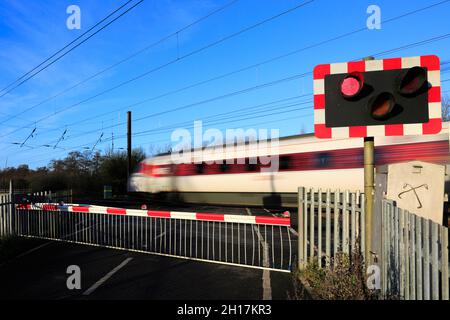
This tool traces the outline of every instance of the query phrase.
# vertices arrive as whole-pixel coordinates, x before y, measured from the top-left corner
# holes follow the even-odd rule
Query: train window
[[[225,173],[223,172],[228,172],[230,170],[230,166],[226,163],[225,162],[219,165],[220,172]]]
[[[375,149],[374,152],[374,163],[375,165],[378,164],[382,163],[384,159],[383,160],[383,155],[382,150],[379,150]]]
[[[204,173],[205,166],[204,163],[199,163],[201,164],[195,164],[195,170],[197,174],[201,174]]]
[[[285,170],[290,169],[291,165],[291,157],[289,156],[282,156],[280,157],[279,166],[280,170]]]
[[[246,170],[252,172],[252,171],[256,171],[258,168],[257,164],[254,162],[256,162],[255,159],[251,158],[247,159],[246,160]]]
[[[330,165],[331,155],[330,153],[326,152],[320,152],[316,157],[316,166],[320,168],[328,167]]]

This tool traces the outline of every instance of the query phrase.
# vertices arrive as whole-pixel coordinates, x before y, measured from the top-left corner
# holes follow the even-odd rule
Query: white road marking
[[[84,295],[89,295],[93,292],[104,283],[118,271],[131,261],[133,258],[130,257],[126,259],[120,264],[113,269],[107,274],[95,283],[88,289],[82,294]]]
[[[20,254],[13,259],[17,259],[29,254],[46,246],[52,243],[52,242],[48,241],[50,242],[47,242],[38,246],[27,251],[21,254]]]
[[[263,300],[272,300],[272,296],[270,276],[270,271],[267,269],[263,269],[263,274],[262,278],[263,282],[262,284],[263,288]],[[269,266],[269,247],[267,243],[264,239],[258,228],[254,225],[253,226],[253,227],[257,235],[257,237],[263,248],[263,267],[268,268]],[[249,208],[246,208],[247,213],[251,216],[251,212]]]
[[[23,257],[31,253],[49,245],[56,242],[50,241],[36,247],[29,250],[25,252],[20,254],[13,258],[11,260],[4,263],[0,264],[0,268],[1,267],[15,260]],[[62,238],[63,239],[65,239],[71,236],[79,233],[89,229],[93,227],[92,225],[91,227],[87,227],[81,230],[74,233],[68,235]]]

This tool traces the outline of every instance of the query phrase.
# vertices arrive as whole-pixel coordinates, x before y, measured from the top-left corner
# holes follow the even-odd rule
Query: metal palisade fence
[[[30,189],[15,189],[12,191],[16,194],[21,193],[32,193],[32,190]],[[10,190],[8,189],[0,189],[0,194],[9,194],[10,192]]]
[[[449,281],[448,228],[429,220],[408,212],[397,207],[393,201],[384,200],[382,207],[382,251],[381,264],[382,276],[381,280],[382,292],[385,297],[393,296],[408,300],[449,300]]]
[[[209,213],[145,210],[116,208],[88,205],[48,203],[33,203],[31,204],[16,204],[13,210],[8,212],[12,222],[7,228],[8,233],[20,236],[62,241],[170,256],[196,260],[289,272],[293,264],[293,249],[289,218],[283,218],[263,216],[236,215]],[[0,205],[11,207],[9,202]]]
[[[14,208],[11,198],[11,194],[1,194],[0,197],[0,237],[4,237],[10,235],[13,228]]]
[[[381,297],[386,299],[425,300],[449,300],[449,265],[448,228],[398,208],[393,201],[383,199],[380,213],[382,229],[380,240],[381,244],[381,256],[378,262],[380,270]],[[361,254],[364,258],[365,234],[364,194],[357,192],[307,189],[300,186],[298,194],[299,222],[299,243],[298,252],[300,269],[305,268],[306,264],[316,261],[320,267],[328,267],[333,258],[340,253],[350,254],[356,250],[361,250]]]
[[[15,235],[17,228],[17,222],[19,218],[16,208],[14,204],[16,202],[37,200],[41,202],[44,198],[46,201],[63,202],[72,202],[73,195],[72,194],[72,190],[66,190],[54,192],[49,191],[35,192],[31,192],[27,189],[11,189],[6,193],[0,194],[0,237]]]
[[[302,268],[308,263],[316,259],[320,267],[330,265],[331,259],[335,257],[339,252],[349,253],[360,248],[362,255],[364,255],[364,227],[365,223],[364,204],[364,195],[359,192],[320,190],[308,189],[300,187],[298,191],[299,225],[298,223],[299,237],[299,245],[298,249],[299,263],[299,267]]]

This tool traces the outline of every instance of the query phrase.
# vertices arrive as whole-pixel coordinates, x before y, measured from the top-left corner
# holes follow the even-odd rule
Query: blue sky
[[[101,151],[111,147],[111,135],[115,136],[115,148],[126,146],[126,110],[133,111],[133,132],[160,130],[133,137],[133,146],[141,146],[148,152],[169,143],[173,128],[192,126],[194,120],[217,121],[203,127],[228,128],[278,128],[283,136],[313,131],[311,74],[267,86],[261,85],[312,71],[314,66],[321,63],[348,61],[450,33],[448,21],[450,1],[392,22],[382,23],[387,20],[441,1],[405,0],[348,0],[344,1],[316,0],[285,15],[188,57],[183,57],[209,44],[305,2],[297,0],[239,0],[231,6],[186,30],[171,38],[73,89],[66,92],[13,119],[0,123],[0,167],[25,163],[33,167],[46,166],[50,159],[64,157],[69,151],[92,147],[103,132],[103,137],[97,146]],[[231,0],[147,0],[44,71],[0,99],[0,122],[55,95],[215,10],[226,4]],[[0,5],[0,88],[4,87],[41,62],[126,1],[108,0],[3,0]],[[432,54],[440,56],[443,70],[448,69],[450,37],[376,57],[380,58]],[[382,25],[380,30],[365,30],[256,67],[248,67],[365,27],[368,15],[365,10],[373,3],[381,8]],[[66,26],[66,8],[73,3],[81,8],[81,30],[69,30]],[[226,77],[158,98],[162,95],[243,68],[247,70]],[[102,94],[98,94],[137,76],[172,61],[169,65],[128,84]],[[23,142],[36,126],[36,133],[23,148],[13,143]],[[55,150],[41,145],[54,145],[67,128],[65,138]],[[450,90],[450,82],[442,82],[442,91]],[[154,114],[175,108],[182,109],[154,116]],[[441,75],[442,80],[450,78],[450,71]],[[241,112],[240,117],[226,112]],[[225,98],[214,98],[235,93]]]

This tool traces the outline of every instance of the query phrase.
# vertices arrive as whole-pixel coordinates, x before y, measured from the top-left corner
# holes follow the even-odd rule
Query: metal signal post
[[[374,182],[374,137],[365,137],[364,140],[364,184],[365,206],[365,253],[366,267],[371,263],[370,253],[371,254],[372,231],[373,211]]]
[[[374,137],[364,137],[364,184],[365,206],[365,256],[366,268],[371,264],[371,252],[373,211],[374,182]],[[372,57],[367,57],[362,60],[366,61],[375,59]]]

